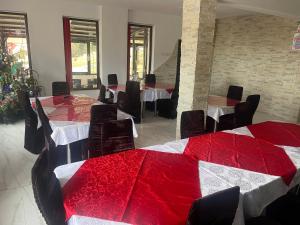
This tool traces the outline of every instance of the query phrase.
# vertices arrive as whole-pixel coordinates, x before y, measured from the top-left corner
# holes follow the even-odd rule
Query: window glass
[[[87,43],[81,42],[83,43],[77,42],[79,43],[73,42],[71,43],[72,53],[72,72],[75,73],[88,73],[88,47]]]
[[[98,86],[98,76],[99,78],[98,69],[98,22],[96,21],[77,19],[72,18],[68,21],[70,21],[71,47],[72,63],[72,71],[73,89],[96,89]]]
[[[0,34],[3,41],[2,45],[5,45],[8,54],[14,56],[15,61],[20,63],[20,66],[24,69],[30,69],[30,61],[29,48],[28,44],[29,42],[27,26],[27,18],[26,14],[14,13],[0,12]]]

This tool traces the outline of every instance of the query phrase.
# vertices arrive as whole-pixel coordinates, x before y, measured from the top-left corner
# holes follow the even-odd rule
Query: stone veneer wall
[[[297,21],[280,17],[264,15],[257,15],[253,16],[245,16],[228,18],[217,20],[216,34],[211,86],[211,94],[226,95],[229,84],[244,86],[244,99],[251,94],[260,94],[262,99],[258,110],[281,118],[284,120],[295,122],[300,120],[299,108],[300,106],[300,52],[291,51],[292,40],[297,27]]]
[[[165,63],[164,63],[154,71],[154,73],[156,76],[157,82],[161,83],[174,84],[175,84],[176,77],[177,59],[178,41],[171,55],[167,60]]]

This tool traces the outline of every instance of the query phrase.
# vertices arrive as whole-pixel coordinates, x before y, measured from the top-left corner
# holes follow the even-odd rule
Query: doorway
[[[133,24],[129,24],[128,27],[128,80],[143,80],[146,74],[150,73],[151,69],[152,49],[152,26]]]

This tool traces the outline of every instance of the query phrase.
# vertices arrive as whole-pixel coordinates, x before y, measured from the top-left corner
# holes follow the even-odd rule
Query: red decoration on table
[[[286,146],[300,147],[300,125],[292,124],[288,123],[274,122],[269,121],[262,123],[249,126],[248,127],[248,128],[254,137],[262,139],[271,142],[272,144]]]
[[[89,122],[91,114],[90,116],[91,105],[84,105],[82,106],[74,106],[58,107],[52,112],[48,114],[48,118],[53,121],[65,121],[84,122]]]
[[[90,111],[93,104],[99,102],[95,99],[90,97],[80,96],[54,96],[46,99],[41,100],[41,103],[50,120],[55,121],[68,121],[85,122],[89,122],[90,120]],[[35,102],[33,102],[31,107],[35,108]],[[53,108],[50,113],[47,108]]]
[[[189,210],[193,201],[201,196],[198,169],[198,162],[191,159],[185,155],[139,150],[132,150],[102,157],[91,159],[85,162],[67,183],[63,188],[65,211],[66,209],[67,220],[73,215],[78,215],[98,218],[120,222],[143,225],[160,225],[185,224]]]
[[[215,106],[234,106],[240,102],[241,101],[236,100],[221,96],[216,96],[212,95],[208,97],[208,105]]]
[[[195,159],[232,167],[238,168],[261,173],[278,176],[281,176],[285,183],[289,185],[295,174],[297,169],[283,149],[263,140],[241,135],[237,135],[221,132],[218,133],[190,138],[185,150],[183,154],[190,156]]]

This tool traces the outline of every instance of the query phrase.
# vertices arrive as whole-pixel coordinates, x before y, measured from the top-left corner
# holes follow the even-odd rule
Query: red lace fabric
[[[97,102],[97,100],[93,98],[89,97],[77,96],[56,96],[41,100],[41,102],[43,107],[51,107],[56,109],[48,115],[49,119],[55,121],[64,121],[85,122],[89,122],[90,120],[90,113],[92,105]],[[35,103],[32,103],[32,107],[35,108]]]
[[[185,150],[184,154],[196,159],[209,162],[243,169],[256,172],[278,176],[281,176],[285,183],[289,185],[293,178],[297,170],[295,166],[283,149],[275,146],[270,143],[260,139],[255,139],[247,136],[230,134],[222,132],[218,132],[218,133],[207,135],[190,138]]]
[[[208,105],[215,106],[234,106],[240,102],[241,101],[236,100],[221,96],[209,96],[208,99]]]
[[[58,107],[52,112],[48,115],[49,119],[55,121],[65,121],[84,122],[89,122],[90,120],[90,113],[92,105],[82,105],[80,106],[62,106]]]
[[[97,100],[93,98],[89,97],[81,96],[55,96],[45,99],[41,100],[41,103],[43,107],[50,107],[69,106],[78,106],[87,105],[91,105],[97,102]]]
[[[78,215],[98,218],[120,222],[143,225],[160,225],[185,224],[189,210],[193,201],[201,196],[198,169],[198,162],[191,159],[183,155],[139,150],[132,150],[102,157],[92,159],[85,162],[81,167],[63,188],[65,211],[66,209],[67,220],[73,215]]]
[[[249,126],[248,128],[253,135],[254,137],[262,139],[271,142],[272,144],[279,145],[298,147],[300,147],[300,126],[295,124],[285,123],[276,122],[272,122],[268,121],[270,122],[266,122]]]

